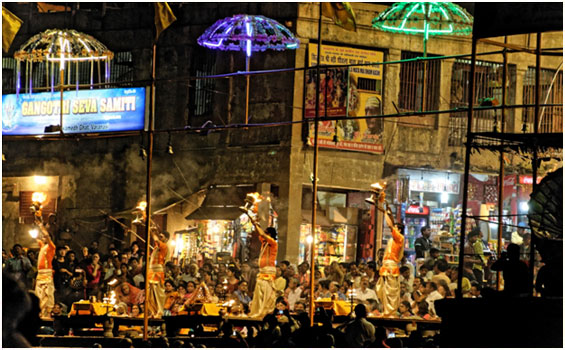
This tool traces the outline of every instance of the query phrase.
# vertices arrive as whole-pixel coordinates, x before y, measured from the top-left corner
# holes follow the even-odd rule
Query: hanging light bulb
[[[169,132],[169,135],[167,147],[167,153],[172,155],[174,153],[172,144],[171,139],[171,135]]]
[[[142,146],[141,146],[139,154],[139,155],[144,161],[147,157],[147,153],[144,147]]]

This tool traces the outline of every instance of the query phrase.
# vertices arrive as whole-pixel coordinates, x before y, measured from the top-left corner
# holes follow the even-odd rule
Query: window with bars
[[[563,71],[559,71],[546,69],[541,69],[540,76],[540,86],[541,90],[540,99],[541,104],[563,104]],[[549,106],[541,107],[538,130],[541,133],[554,133],[563,132],[563,107],[562,106]],[[535,79],[536,71],[535,67],[529,67],[524,76],[523,95],[523,104],[535,104],[535,95],[536,91],[535,84]],[[526,132],[533,132],[534,128],[533,124],[535,119],[534,115],[535,111],[535,107],[527,107],[523,109],[522,120],[526,127]]]
[[[212,109],[213,94],[215,87],[215,79],[198,79],[194,81],[194,87],[191,91],[190,102],[192,116],[199,117],[209,115],[213,112]],[[216,53],[212,50],[198,50],[198,53],[194,57],[194,63],[192,69],[194,77],[202,77],[212,75],[216,73]]]
[[[475,86],[474,107],[488,101],[500,105],[502,101],[502,82],[504,65],[499,63],[476,61],[475,70]],[[451,87],[450,108],[467,108],[470,89],[469,85],[471,70],[471,60],[457,59],[453,65],[451,81]],[[487,110],[485,111],[475,111],[473,115],[473,132],[482,132],[501,131],[501,111]],[[459,112],[450,114],[448,146],[462,146],[467,132],[467,112]],[[514,104],[516,68],[514,65],[508,65],[507,80],[506,105]],[[505,114],[505,133],[512,129],[512,122],[514,113],[514,109],[506,109]]]
[[[357,85],[357,89],[360,90],[373,92],[379,94],[381,94],[381,80],[367,78],[359,77],[358,80]]]
[[[30,86],[32,91],[38,91],[41,87],[43,92],[47,88],[52,87],[56,89],[60,82],[59,67],[57,64],[53,65],[45,62],[35,62],[32,67],[26,66],[26,62],[21,62],[20,67],[21,91],[28,91]],[[74,84],[85,85],[104,81],[105,69],[104,63],[99,61],[94,61],[90,63],[76,61],[67,66],[65,73],[65,84],[69,81]],[[114,59],[109,61],[109,73],[108,82],[113,83],[126,83],[134,81],[133,54],[128,51],[126,52],[118,52],[114,54]],[[2,57],[2,67],[3,77],[2,82],[3,90],[10,92],[16,92],[17,74],[17,62],[14,58],[8,57]]]
[[[398,99],[398,106],[401,110],[406,111],[437,110],[439,106],[440,71],[441,65],[440,60],[421,62],[415,61],[401,63],[400,72],[400,89]],[[402,52],[401,57],[402,60],[417,58],[422,56],[422,53],[408,52]]]

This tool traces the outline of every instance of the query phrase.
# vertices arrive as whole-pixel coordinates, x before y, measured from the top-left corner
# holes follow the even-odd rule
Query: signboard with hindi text
[[[64,91],[62,103],[60,93],[55,92],[29,93],[2,95],[2,136],[50,134],[45,132],[45,126],[60,125],[61,105],[63,110],[63,132],[68,134],[79,133],[95,133],[132,131],[143,130],[145,126],[146,102],[146,89],[142,87],[132,88],[100,89],[92,90]]]
[[[384,119],[380,118],[329,120],[323,120],[327,117],[346,117],[379,116],[383,115],[382,101],[383,65],[362,65],[358,66],[325,68],[320,68],[319,107],[318,115],[321,119],[319,124],[318,143],[320,147],[384,154],[383,143]],[[379,51],[337,46],[321,45],[320,65],[351,65],[383,62],[383,52]],[[315,118],[316,91],[316,69],[306,70],[305,118]],[[308,66],[315,66],[317,62],[317,44],[309,44]],[[310,122],[309,129],[308,145],[313,145],[314,131],[314,124]]]

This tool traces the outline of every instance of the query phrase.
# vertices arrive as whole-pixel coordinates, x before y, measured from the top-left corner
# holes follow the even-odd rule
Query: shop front
[[[456,240],[457,220],[460,215],[461,201],[461,174],[448,171],[424,169],[397,169],[397,175],[395,197],[396,220],[405,223],[405,252],[412,260],[415,256],[414,241],[420,236],[422,227],[429,226],[432,232],[431,238],[434,243],[448,260],[454,260],[456,256]],[[448,230],[441,230],[447,224]],[[384,245],[388,238],[385,233]]]
[[[241,211],[240,207],[244,205],[247,194],[255,192],[255,185],[239,185],[237,186],[217,186],[206,190],[205,198],[200,206],[184,217],[182,228],[174,231],[174,247],[173,259],[182,264],[188,262],[203,262],[206,258],[218,263],[227,263],[235,259],[242,261],[247,261],[258,255],[257,240],[251,240],[254,227],[246,214]],[[277,227],[277,215],[272,206],[269,193],[262,196],[257,193],[258,199],[262,204],[257,206],[260,210],[253,214],[263,225]]]
[[[359,260],[367,260],[364,253],[366,246],[373,249],[373,244],[365,244],[365,240],[371,236],[371,225],[367,224],[370,210],[369,205],[363,200],[368,196],[366,192],[341,190],[337,189],[323,189],[318,191],[318,209],[316,215],[316,227],[313,238],[311,234],[312,220],[311,197],[312,193],[310,188],[303,188],[302,222],[300,226],[299,251],[298,258],[299,262],[305,261],[311,262],[310,253],[311,245],[314,244],[315,263],[319,266],[329,266],[332,262],[349,263]]]

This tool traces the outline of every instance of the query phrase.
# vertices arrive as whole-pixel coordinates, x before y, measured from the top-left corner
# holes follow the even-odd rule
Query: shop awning
[[[244,213],[237,207],[201,207],[195,211],[191,214],[185,217],[186,220],[234,220]]]
[[[316,225],[322,226],[325,227],[331,226],[333,225],[330,220],[325,214],[325,212],[321,211],[317,211],[316,216]],[[310,210],[302,210],[302,222],[304,223],[311,224],[312,218],[312,211]]]
[[[211,186],[205,190],[205,198],[200,207],[184,218],[187,220],[234,220],[239,217],[242,213],[239,209],[239,207],[244,205],[247,193],[255,192],[256,185],[251,184],[244,184],[240,185],[221,185]]]

